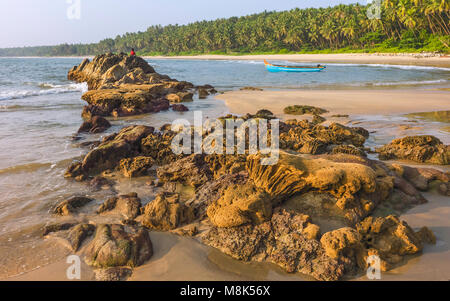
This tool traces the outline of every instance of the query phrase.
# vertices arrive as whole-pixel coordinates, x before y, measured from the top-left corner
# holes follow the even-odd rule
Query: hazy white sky
[[[261,12],[265,10],[285,10],[297,7],[303,8],[307,7],[332,6],[341,3],[345,4],[358,2],[366,4],[367,0],[359,1],[355,0],[0,0],[0,48],[7,47],[45,45],[53,45],[63,43],[79,43],[96,42],[105,38],[113,38],[119,34],[127,32],[145,31],[150,25],[184,24],[200,20],[210,20],[224,17],[239,16]],[[67,12],[69,7],[78,1],[81,3],[80,19],[69,19]],[[76,13],[76,9],[71,11]]]

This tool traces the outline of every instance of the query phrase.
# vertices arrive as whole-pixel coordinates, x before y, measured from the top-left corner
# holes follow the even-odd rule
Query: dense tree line
[[[368,50],[407,51],[424,50],[449,52],[450,20],[449,0],[382,0],[381,19],[369,19],[366,13],[369,7],[360,4],[342,5],[326,8],[295,9],[282,12],[266,12],[240,17],[197,22],[186,25],[151,26],[145,32],[127,33],[112,39],[106,39],[94,44],[82,44],[0,49],[0,56],[26,56],[93,55],[106,52],[126,52],[134,48],[141,54],[185,54],[208,53],[308,52],[324,50]]]

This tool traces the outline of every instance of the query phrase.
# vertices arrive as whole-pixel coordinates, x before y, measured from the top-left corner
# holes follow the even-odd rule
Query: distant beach
[[[158,56],[144,57],[150,59],[177,59],[218,60],[261,60],[265,59],[270,60],[283,60],[297,62],[332,63],[372,64],[405,65],[430,66],[448,68],[450,68],[450,56],[441,56],[423,57],[419,54],[409,53],[374,53],[370,54],[358,53],[346,53],[344,54],[292,54],[258,55],[208,55],[186,56]]]

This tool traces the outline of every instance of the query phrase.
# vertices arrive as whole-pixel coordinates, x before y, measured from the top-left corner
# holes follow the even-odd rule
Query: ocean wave
[[[413,81],[393,82],[385,82],[369,83],[364,84],[367,86],[388,86],[407,85],[426,85],[439,84],[448,82],[447,80],[441,79],[442,80],[438,80],[418,81]]]
[[[0,175],[7,174],[17,173],[28,172],[33,172],[43,168],[50,168],[54,165],[51,163],[27,163],[29,164],[25,164],[13,166],[2,169],[0,169]]]
[[[83,93],[87,91],[87,83],[73,83],[65,85],[57,85],[46,83],[40,83],[39,86],[40,90],[20,90],[4,91],[0,92],[0,100],[6,100],[27,98],[28,97],[45,95],[56,94],[68,93],[75,92],[83,92]]]

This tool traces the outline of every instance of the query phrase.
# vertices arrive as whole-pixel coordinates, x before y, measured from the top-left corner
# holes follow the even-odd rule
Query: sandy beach
[[[277,60],[297,62],[331,63],[367,64],[378,64],[403,65],[432,66],[446,68],[450,68],[450,56],[419,57],[411,54],[374,54],[352,53],[345,54],[287,54],[265,55],[241,55],[237,56],[229,55],[209,55],[187,56],[156,56],[144,57],[148,59],[158,59],[211,60],[267,60]]]
[[[416,90],[411,89],[407,90],[327,90],[323,91],[317,90],[268,91],[237,91],[227,92],[215,97],[224,101],[232,113],[239,114],[244,114],[248,112],[255,112],[261,108],[265,108],[271,111],[278,116],[286,118],[293,118],[283,114],[283,110],[286,106],[299,104],[300,105],[311,105],[321,107],[331,112],[327,115],[337,114],[366,115],[401,114],[446,110],[450,109],[450,92],[438,90]]]

